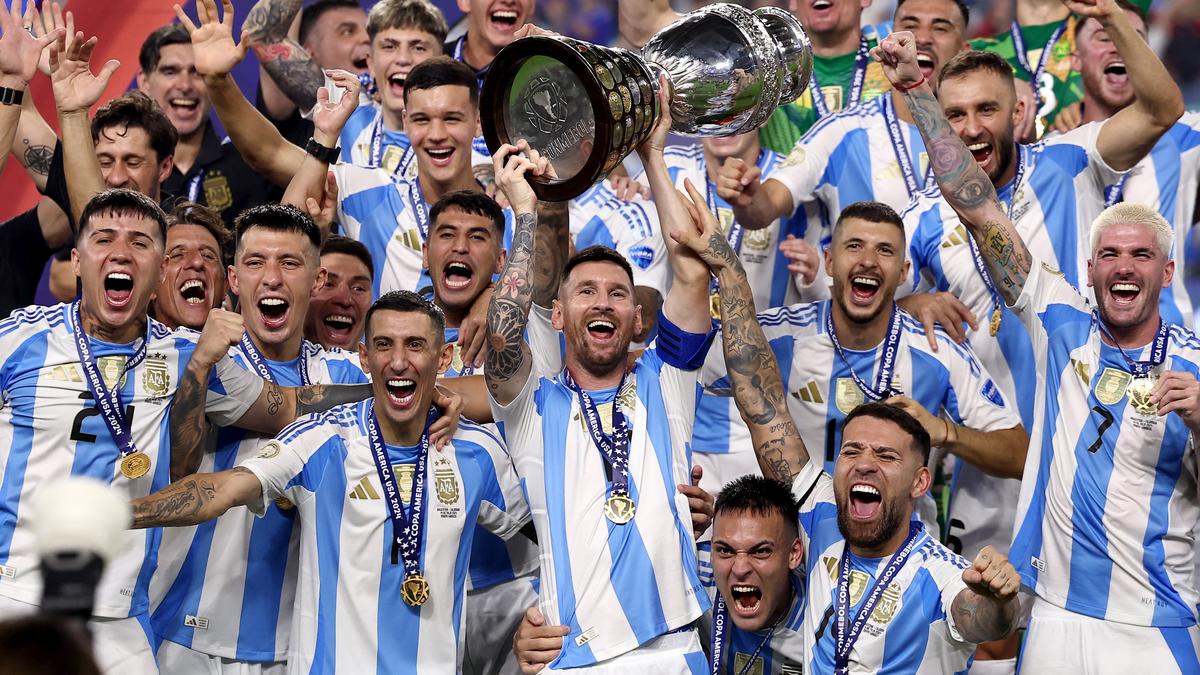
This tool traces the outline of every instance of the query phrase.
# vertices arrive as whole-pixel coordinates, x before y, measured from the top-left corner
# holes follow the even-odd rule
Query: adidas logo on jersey
[[[944,249],[963,244],[967,241],[967,233],[965,227],[961,224],[959,224],[942,243],[940,247]]]
[[[190,615],[185,615],[184,625],[187,627],[206,630],[209,626],[209,620],[205,617],[201,617],[188,614]]]
[[[10,579],[14,579],[18,570],[14,567],[4,565],[0,565],[0,577]]]
[[[419,232],[415,229],[409,229],[396,232],[395,238],[400,241],[407,247],[416,251],[422,251],[422,242]]]
[[[349,494],[349,499],[366,499],[377,500],[382,498],[371,483],[369,476],[364,476],[357,484],[353,490]]]
[[[809,382],[798,390],[792,393],[793,397],[805,402],[820,404],[825,404],[816,380]]]

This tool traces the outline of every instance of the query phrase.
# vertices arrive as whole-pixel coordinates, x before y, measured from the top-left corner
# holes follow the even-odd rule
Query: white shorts
[[[558,670],[547,668],[542,673],[562,673],[572,675],[709,675],[710,667],[703,651],[697,630],[691,629],[683,632],[671,633],[659,637],[634,650],[591,666]]]
[[[284,675],[286,671],[286,662],[253,663],[241,662],[207,654],[168,640],[163,640],[157,652],[161,675]]]
[[[1200,671],[1200,627],[1158,628],[1106,621],[1070,612],[1039,599],[1034,601],[1029,627],[1018,661],[1018,674],[1023,675],[1057,675],[1063,673],[1083,675],[1165,675],[1175,673],[1194,675]]]
[[[159,673],[151,643],[153,639],[148,616],[144,615],[125,618],[112,618],[94,617],[87,622],[92,638],[95,661],[105,675],[155,675]],[[40,611],[37,606],[0,595],[0,619],[14,618],[31,615]]]
[[[463,611],[465,624],[461,648],[463,653],[462,672],[466,675],[520,675],[520,668],[512,648],[513,636],[526,610],[537,605],[538,597],[534,583],[538,576],[534,574],[521,577],[483,589],[468,592],[464,601]]]

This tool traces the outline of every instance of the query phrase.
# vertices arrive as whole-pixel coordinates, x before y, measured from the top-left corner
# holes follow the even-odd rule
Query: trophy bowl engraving
[[[524,139],[551,162],[556,177],[529,177],[536,194],[545,201],[566,201],[579,195],[605,176],[646,139],[660,117],[658,94],[660,74],[667,79],[673,132],[688,136],[713,137],[748,133],[762,126],[778,106],[796,99],[808,84],[812,69],[811,46],[801,24],[787,11],[765,8],[752,12],[737,5],[718,3],[685,15],[649,39],[641,55],[624,49],[603,47],[559,35],[536,35],[516,40],[497,54],[484,83],[480,104],[484,137],[493,154],[502,144]]]

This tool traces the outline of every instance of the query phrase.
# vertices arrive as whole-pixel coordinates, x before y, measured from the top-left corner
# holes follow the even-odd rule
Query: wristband
[[[915,89],[921,86],[927,82],[927,80],[923,75],[921,80],[910,86],[906,87],[894,86],[895,90],[900,93],[906,93]]]
[[[24,92],[22,90],[5,87],[0,87],[0,104],[5,105],[20,105],[22,104]]]
[[[305,151],[310,155],[322,162],[330,165],[336,164],[340,154],[340,148],[336,147],[331,148],[318,143],[315,139],[310,137],[305,147]]]

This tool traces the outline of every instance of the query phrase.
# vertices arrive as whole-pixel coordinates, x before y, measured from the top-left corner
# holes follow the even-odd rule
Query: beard
[[[848,544],[864,549],[876,549],[892,538],[905,524],[905,517],[896,500],[885,501],[881,503],[881,517],[870,523],[862,523],[851,521],[849,517],[849,496],[838,496],[837,501],[837,519],[839,531]]]

